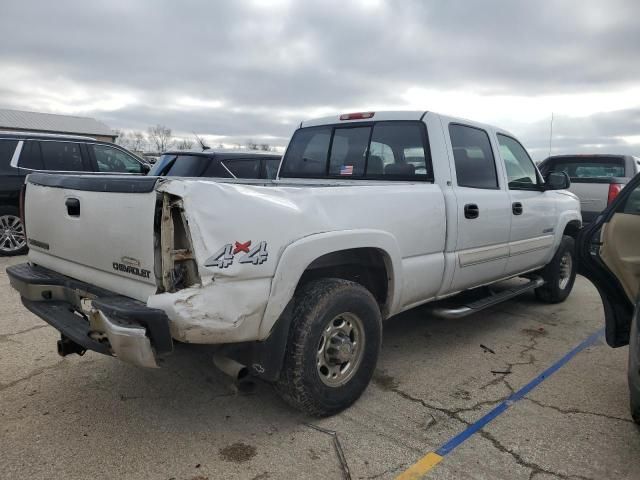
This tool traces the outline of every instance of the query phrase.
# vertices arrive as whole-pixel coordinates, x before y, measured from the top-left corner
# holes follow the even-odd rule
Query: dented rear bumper
[[[25,263],[8,267],[7,271],[12,287],[20,293],[24,305],[35,314],[60,331],[62,336],[87,350],[92,350],[103,354],[115,356],[126,362],[145,367],[157,367],[156,356],[171,352],[173,347],[168,318],[164,311],[148,307],[143,303],[65,276],[45,268]]]

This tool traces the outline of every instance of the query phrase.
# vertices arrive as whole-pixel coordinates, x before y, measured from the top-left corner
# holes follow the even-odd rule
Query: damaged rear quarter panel
[[[202,285],[185,288],[174,293],[163,293],[149,297],[148,305],[165,311],[172,322],[172,333],[177,340],[198,343],[225,343],[265,339],[300,278],[287,278],[288,287],[283,297],[274,299],[274,293],[285,291],[272,283],[279,263],[287,247],[302,239],[308,254],[295,256],[303,263],[329,252],[317,242],[321,240],[335,250],[362,247],[374,247],[382,250],[398,265],[403,259],[442,251],[445,234],[436,228],[442,217],[441,192],[436,185],[397,183],[318,184],[314,185],[255,181],[219,181],[200,179],[166,179],[157,189],[181,198]],[[233,260],[224,266],[204,266],[211,257],[229,244],[235,247],[236,242],[254,247],[266,242],[267,260],[261,263],[240,263],[241,252],[233,255]],[[304,271],[308,264],[285,269],[293,277]],[[433,215],[429,221],[424,220],[424,204],[432,205]],[[276,306],[269,309],[268,320],[263,319],[268,303]],[[327,237],[334,234],[336,240],[327,244]],[[393,291],[400,296],[400,284]]]

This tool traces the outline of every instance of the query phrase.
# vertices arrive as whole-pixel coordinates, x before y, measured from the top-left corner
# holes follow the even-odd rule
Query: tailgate
[[[588,182],[583,179],[580,182],[572,178],[569,190],[578,196],[580,200],[581,211],[586,212],[594,212],[598,213],[605,209],[607,206],[609,187],[609,182]]]
[[[71,277],[145,302],[157,290],[154,269],[154,222],[157,196],[155,189],[156,177],[90,176],[31,174],[27,180],[25,207],[26,232],[30,249],[29,260],[34,263]]]

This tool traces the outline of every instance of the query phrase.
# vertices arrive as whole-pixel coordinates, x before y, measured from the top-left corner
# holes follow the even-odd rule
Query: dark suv
[[[225,178],[272,179],[276,177],[281,159],[281,155],[258,152],[252,152],[215,150],[205,150],[200,152],[184,151],[165,152],[153,166],[148,175],[153,176],[208,177]]]
[[[15,255],[25,253],[27,246],[24,229],[20,220],[19,209],[20,190],[28,173],[35,171],[95,173],[108,174],[145,174],[150,169],[149,165],[125,149],[110,143],[98,141],[90,137],[59,135],[0,132],[0,256]]]

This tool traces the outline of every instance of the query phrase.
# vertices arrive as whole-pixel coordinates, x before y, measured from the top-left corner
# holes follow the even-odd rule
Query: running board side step
[[[545,282],[541,277],[532,277],[530,281],[526,284],[511,288],[475,301],[467,303],[454,307],[436,307],[431,310],[432,314],[438,317],[448,319],[455,319],[462,318],[503,302],[529,291],[533,290],[542,286]]]

